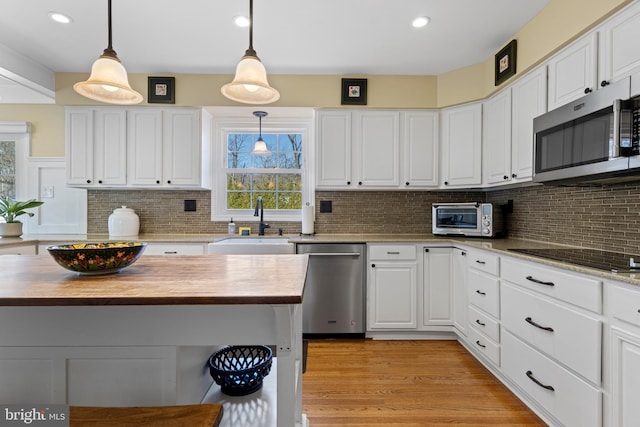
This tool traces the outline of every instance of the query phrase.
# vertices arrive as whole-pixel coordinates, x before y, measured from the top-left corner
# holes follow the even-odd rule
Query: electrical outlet
[[[320,201],[320,213],[331,213],[332,211],[332,201]]]
[[[41,192],[41,198],[53,198],[54,196],[54,186],[43,186]]]
[[[196,211],[196,200],[184,200],[184,211],[187,212],[192,211]]]

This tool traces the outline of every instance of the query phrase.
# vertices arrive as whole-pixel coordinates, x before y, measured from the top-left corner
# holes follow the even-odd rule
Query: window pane
[[[227,175],[227,190],[232,191],[248,191],[252,188],[250,186],[251,174],[239,174],[231,173]]]
[[[302,205],[302,194],[299,192],[278,192],[278,209],[285,210],[283,209],[293,210],[297,210],[301,209]]]
[[[236,152],[243,151],[248,152],[252,150],[253,146],[253,137],[249,134],[228,134],[228,152]]]
[[[278,191],[302,191],[302,178],[300,174],[282,174],[284,175],[279,175],[278,180]]]
[[[275,174],[253,174],[253,191],[276,191],[276,186],[277,180]]]
[[[16,160],[15,155],[15,142],[11,141],[0,141],[0,197],[5,197],[13,199],[16,197],[15,190],[15,164]]]
[[[239,168],[247,168],[251,167],[251,154],[247,152],[228,152],[228,160],[227,167],[236,169]]]
[[[254,192],[253,205],[255,210],[256,201],[258,196],[262,196],[264,209],[277,209],[276,202],[276,192]]]
[[[251,209],[251,192],[235,192],[227,191],[227,209]]]

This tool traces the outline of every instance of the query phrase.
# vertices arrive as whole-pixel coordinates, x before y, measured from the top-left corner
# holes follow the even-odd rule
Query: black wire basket
[[[209,359],[209,368],[211,376],[216,383],[221,386],[222,393],[231,396],[244,396],[255,392],[262,388],[263,379],[268,375],[271,369],[273,356],[272,351],[269,346],[228,346],[212,354]]]

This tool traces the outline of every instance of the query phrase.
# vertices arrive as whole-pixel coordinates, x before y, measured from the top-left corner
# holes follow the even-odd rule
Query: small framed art
[[[148,77],[148,103],[158,103],[175,104],[175,77]]]
[[[516,74],[517,40],[512,40],[495,55],[495,86],[498,86],[507,80],[512,76]]]
[[[341,105],[367,105],[367,79],[350,79],[342,78],[341,101]]]

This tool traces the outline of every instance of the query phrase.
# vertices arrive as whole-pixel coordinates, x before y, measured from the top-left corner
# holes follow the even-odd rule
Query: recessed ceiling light
[[[234,22],[237,26],[242,27],[248,27],[250,24],[249,18],[248,18],[245,16],[238,16],[234,17]]]
[[[51,19],[59,23],[67,24],[72,22],[72,19],[66,15],[63,14],[58,12],[49,12],[48,14]]]
[[[426,16],[420,16],[422,17],[415,18],[412,22],[412,26],[416,28],[420,28],[424,27],[429,24],[430,20],[430,18]]]

